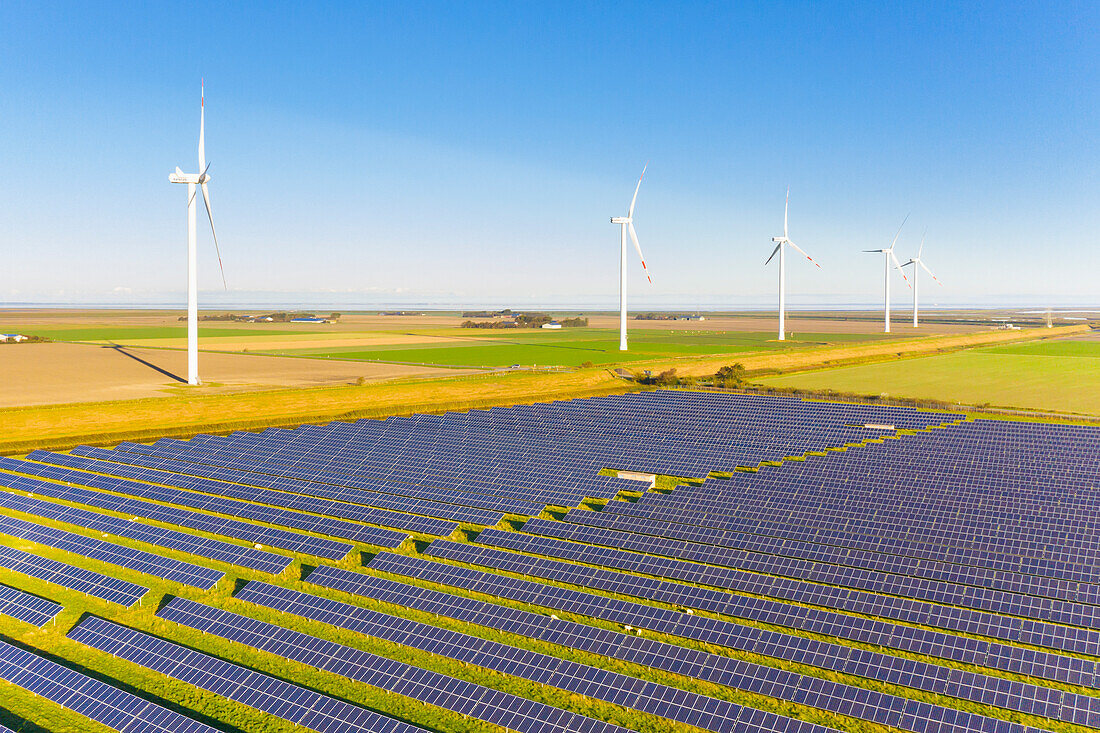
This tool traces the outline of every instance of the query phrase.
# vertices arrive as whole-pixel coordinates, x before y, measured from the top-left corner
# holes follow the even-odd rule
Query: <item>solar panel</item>
[[[25,622],[37,627],[41,627],[54,618],[62,609],[61,605],[52,601],[32,595],[11,587],[0,584],[0,614]]]
[[[127,482],[111,486],[109,477],[100,481],[98,476],[76,472],[64,475],[64,480],[145,496],[157,500],[278,525],[361,542],[387,548],[396,548],[408,537],[403,533],[334,518],[326,515],[342,513],[311,501],[290,500],[283,502],[294,510],[251,503],[266,498],[248,487],[235,487],[231,484],[179,476],[166,472],[128,466],[71,455],[35,451],[30,457],[57,466],[69,466],[87,471],[129,477],[181,487],[185,490]],[[347,513],[354,518],[365,522],[373,516]],[[272,498],[272,502],[278,503],[282,499]],[[312,511],[325,516],[307,513]]]
[[[7,643],[0,641],[0,677],[8,682],[113,729],[125,733],[150,732],[177,733],[218,733],[215,729],[117,688]]]
[[[867,672],[856,667],[861,659],[852,656],[851,647],[769,631],[724,620],[705,618],[681,612],[462,567],[391,553],[379,553],[367,566],[373,570],[407,576],[558,610],[563,610],[620,624],[754,653],[797,660],[804,653],[820,658],[835,657],[846,672],[858,674]],[[854,633],[840,625],[814,625],[805,629],[821,634],[897,648],[968,664],[979,663],[987,667],[1013,673],[1025,671],[1029,676],[1091,687],[1100,687],[1100,670],[1092,660],[1064,656],[976,639],[951,637],[946,634],[911,628],[914,637],[911,643],[900,642],[892,632],[878,622],[870,627],[882,632],[873,636]],[[876,665],[888,668],[897,665],[884,655],[874,658]],[[775,617],[764,615],[758,620],[775,623]],[[901,668],[907,669],[912,660],[900,659]]]
[[[136,603],[147,593],[149,589],[130,582],[57,561],[41,557],[32,553],[0,545],[0,567],[5,567],[13,571],[72,589],[103,600],[129,607]]]
[[[69,632],[68,638],[130,662],[270,714],[294,724],[323,733],[331,731],[375,731],[379,733],[413,733],[422,729],[293,684],[94,616],[89,616]]]
[[[0,533],[6,534],[94,559],[206,590],[214,586],[225,573],[189,563],[170,559],[151,553],[16,518],[0,514]]]
[[[227,519],[147,501],[81,488],[40,481],[35,484],[34,493],[117,512],[248,542],[274,546],[332,560],[341,560],[354,548],[350,544],[254,524],[233,519]],[[50,479],[88,485],[114,492],[154,495],[157,500],[174,503],[175,496],[165,496],[163,492],[155,492],[154,487],[66,469],[0,457],[0,468]],[[204,503],[198,495],[193,495],[195,508]]]
[[[10,509],[104,533],[118,536],[272,574],[278,574],[292,562],[291,558],[265,551],[156,526],[149,525],[75,507],[63,505],[33,497],[0,492],[0,506]],[[0,485],[31,492],[53,490],[43,486],[43,481],[0,473]]]
[[[159,617],[251,647],[337,674],[341,676],[522,733],[547,733],[563,729],[592,731],[596,733],[625,733],[626,729],[441,674],[417,669],[407,664],[182,598],[175,598],[158,612]],[[284,589],[264,584],[266,588],[276,593]],[[255,586],[251,597],[255,598],[260,588]]]

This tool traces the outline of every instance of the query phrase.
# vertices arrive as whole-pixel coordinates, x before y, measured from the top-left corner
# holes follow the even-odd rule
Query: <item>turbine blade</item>
[[[918,251],[917,259],[919,260],[922,254],[923,248],[925,242],[925,238],[927,231],[927,227],[922,234],[921,242]]]
[[[200,110],[200,133],[198,150],[199,166],[199,170],[202,171],[206,168],[204,141],[204,79],[201,83]]]
[[[648,166],[648,161],[647,161],[639,178],[636,187],[628,212],[628,218],[632,218],[639,189],[646,170]]]
[[[787,189],[786,198],[784,216],[784,239],[788,238],[789,234],[788,229],[788,222],[789,200],[789,185]]]
[[[892,251],[894,246],[895,245],[901,230],[906,222],[910,214],[908,212],[897,232],[891,244],[890,250]]]
[[[936,282],[942,286],[943,284],[923,262],[919,262],[920,265]]]
[[[820,269],[820,265],[794,242],[787,240],[787,243],[799,252],[805,257],[812,263]]]
[[[779,251],[782,246],[782,242],[776,245],[776,246],[767,260],[766,259],[765,265],[769,264],[770,262]]]
[[[212,233],[220,268],[221,274],[223,281],[223,288],[227,291],[227,283],[225,277],[223,265],[213,220],[207,184],[208,183],[202,182],[201,187],[203,198],[211,228]]]
[[[900,274],[901,274],[908,287],[912,288],[902,267],[893,251],[889,251],[889,255]]]
[[[648,271],[636,232],[632,222],[627,224],[630,237],[634,245],[648,280],[652,284],[652,280],[648,273]]]

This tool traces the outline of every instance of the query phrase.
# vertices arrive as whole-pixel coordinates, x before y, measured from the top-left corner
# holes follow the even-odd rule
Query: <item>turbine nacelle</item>
[[[632,223],[632,217],[612,217],[610,221],[614,224],[628,224]]]
[[[786,237],[773,237],[772,236],[771,241],[775,243],[785,243],[788,241]]]
[[[185,174],[177,170],[169,175],[169,180],[171,183],[184,184],[200,184],[200,176],[197,174]]]

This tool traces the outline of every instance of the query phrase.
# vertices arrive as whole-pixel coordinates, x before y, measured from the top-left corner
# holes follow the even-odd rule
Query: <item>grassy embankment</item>
[[[891,397],[915,400],[935,399],[943,402],[1086,415],[1100,415],[1100,340],[1047,340],[968,349],[952,353],[931,355],[899,362],[862,364],[810,370],[758,379],[758,383],[767,387],[833,392],[860,396],[887,394]]]

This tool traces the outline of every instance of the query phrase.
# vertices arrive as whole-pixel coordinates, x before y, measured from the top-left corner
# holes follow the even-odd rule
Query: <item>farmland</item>
[[[885,363],[865,364],[761,378],[759,382],[765,385],[866,395],[886,394],[900,398],[932,399],[974,405],[984,404],[1042,411],[1061,411],[1071,413],[1100,414],[1100,339],[1092,337],[996,346]]]

